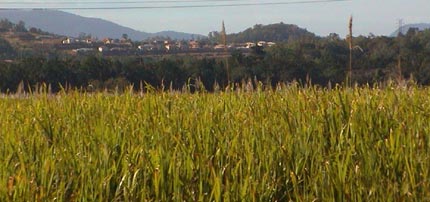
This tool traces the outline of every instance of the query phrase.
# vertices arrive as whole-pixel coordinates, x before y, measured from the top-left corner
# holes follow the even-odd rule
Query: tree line
[[[310,81],[314,84],[324,86],[330,83],[344,83],[349,59],[349,48],[345,40],[333,33],[327,37],[317,38],[306,37],[296,40],[281,43],[269,48],[255,47],[251,54],[244,54],[239,51],[233,52],[229,58],[199,58],[188,56],[172,56],[159,59],[134,56],[126,57],[103,57],[96,54],[83,57],[44,56],[26,57],[9,61],[1,60],[0,65],[0,91],[5,92],[15,92],[21,82],[27,88],[32,88],[42,83],[51,84],[53,91],[57,91],[66,86],[76,88],[86,88],[90,86],[96,89],[107,89],[124,88],[131,84],[135,86],[150,85],[156,88],[167,87],[179,89],[187,85],[194,86],[198,84],[211,92],[216,86],[225,87],[229,84],[247,81],[258,81],[270,86],[274,86],[278,83],[296,81],[305,83]],[[352,82],[360,84],[369,84],[381,82],[391,79],[412,79],[420,85],[430,85],[430,30],[422,31],[411,29],[408,33],[395,38],[380,36],[362,36],[354,38]],[[0,39],[1,49],[11,49],[6,41]]]

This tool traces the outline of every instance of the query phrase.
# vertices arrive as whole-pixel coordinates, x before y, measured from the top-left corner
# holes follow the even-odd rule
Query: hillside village
[[[265,48],[275,45],[275,42],[258,41],[254,42],[221,44],[213,40],[211,41],[206,38],[197,40],[174,40],[167,38],[154,38],[141,41],[132,41],[125,33],[120,39],[106,38],[101,39],[95,38],[90,35],[82,34],[78,37],[69,37],[48,33],[36,28],[27,29],[24,22],[19,22],[18,24],[14,24],[5,19],[0,21],[0,37],[7,41],[18,53],[18,55],[30,55],[56,52],[56,54],[77,55],[100,54],[104,56],[160,55],[167,54],[182,54],[191,53],[195,54],[204,53],[223,53],[238,50],[244,53],[250,52],[252,48],[257,47]]]
[[[55,46],[57,50],[71,51],[77,54],[82,54],[92,52],[98,52],[108,56],[111,55],[134,55],[157,54],[193,53],[214,52],[222,52],[226,51],[242,50],[245,52],[257,46],[262,47],[269,47],[275,45],[275,43],[263,41],[242,43],[231,43],[226,46],[222,44],[214,43],[209,43],[203,40],[160,40],[162,39],[147,40],[140,42],[133,42],[126,37],[119,39],[106,38],[101,40],[90,38],[78,39],[80,38],[71,38],[69,37],[61,41],[61,44],[56,44]]]

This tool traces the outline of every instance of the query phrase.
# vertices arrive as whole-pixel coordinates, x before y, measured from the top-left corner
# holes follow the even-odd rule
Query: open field
[[[21,99],[6,96],[0,99],[0,201],[249,201],[430,201],[430,89],[413,87],[405,89],[391,88],[380,89],[366,88],[324,90],[315,88],[301,88],[294,86],[285,86],[277,91],[198,93],[155,92],[139,95],[128,93],[117,95],[99,93],[89,94],[74,92],[50,96],[44,94],[34,95]]]

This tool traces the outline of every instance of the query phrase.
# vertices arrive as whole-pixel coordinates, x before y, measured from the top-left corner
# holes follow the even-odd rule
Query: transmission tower
[[[398,19],[398,25],[399,27],[398,32],[398,36],[402,35],[403,33],[403,28],[404,22],[403,24],[403,19]]]

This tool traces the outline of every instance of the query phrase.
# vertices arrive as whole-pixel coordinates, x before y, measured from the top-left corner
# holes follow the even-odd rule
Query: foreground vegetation
[[[334,89],[302,88],[292,85],[279,87],[277,91],[264,90],[205,93],[150,92],[144,94],[126,93],[117,95],[101,93],[86,94],[77,92],[61,93],[54,96],[42,93],[18,98],[11,96],[0,97],[0,168],[0,201],[290,201],[430,201],[430,195],[430,102],[430,88],[360,88]]]

